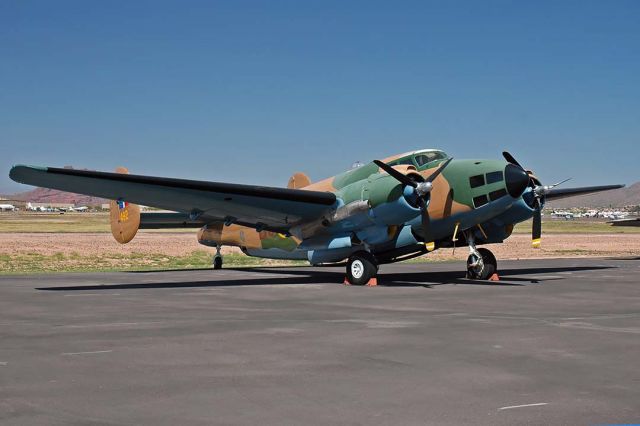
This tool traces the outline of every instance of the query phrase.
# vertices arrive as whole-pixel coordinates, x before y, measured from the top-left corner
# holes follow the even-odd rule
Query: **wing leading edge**
[[[10,178],[16,182],[59,190],[140,204],[185,213],[193,214],[202,220],[215,221],[227,221],[268,230],[285,231],[297,223],[318,218],[331,209],[337,200],[335,194],[327,192],[192,180],[81,170],[17,165],[10,170]]]

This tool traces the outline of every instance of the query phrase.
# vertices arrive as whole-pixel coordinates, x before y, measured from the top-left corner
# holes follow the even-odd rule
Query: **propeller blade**
[[[541,242],[541,207],[540,202],[538,198],[536,198],[535,201],[536,204],[533,216],[532,235],[532,248],[540,248]]]
[[[433,182],[442,172],[448,165],[453,159],[454,158],[449,158],[448,160],[441,164],[437,170],[427,178],[425,182]]]
[[[509,152],[505,151],[502,152],[503,156],[507,162],[518,166],[522,168],[522,167],[517,161]]]
[[[404,185],[410,186],[416,188],[417,198],[417,203],[421,211],[421,224],[423,241],[428,252],[435,250],[435,243],[431,228],[430,216],[427,207],[426,195],[432,190],[432,182],[437,178],[454,158],[450,158],[443,163],[423,182],[416,182],[384,162],[374,159],[374,163]]]
[[[412,180],[408,177],[402,173],[396,170],[389,165],[379,160],[374,160],[373,162],[390,175],[400,182],[405,185],[412,186],[413,188],[417,187],[417,183]]]
[[[418,202],[421,212],[421,221],[422,235],[425,247],[429,252],[435,250],[435,242],[432,234],[431,227],[430,218],[427,207],[426,201],[423,197],[419,197]]]

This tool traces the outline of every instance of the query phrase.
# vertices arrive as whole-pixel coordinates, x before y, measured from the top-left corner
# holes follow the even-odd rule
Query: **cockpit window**
[[[434,161],[439,160],[446,158],[446,154],[442,152],[438,151],[434,151],[432,152],[420,153],[415,156],[415,160],[418,166],[421,167],[429,163]]]
[[[409,165],[414,166],[414,164],[410,156],[406,158],[402,159],[391,162],[389,164],[394,166],[397,165]]]

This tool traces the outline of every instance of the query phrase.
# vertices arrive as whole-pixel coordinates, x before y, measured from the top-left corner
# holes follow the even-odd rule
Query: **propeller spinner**
[[[428,251],[433,251],[435,248],[435,240],[433,236],[427,202],[427,197],[433,188],[433,182],[454,158],[450,158],[443,163],[423,182],[416,182],[406,175],[393,168],[393,167],[379,160],[374,160],[374,163],[404,185],[414,188],[417,195],[417,203],[421,212],[422,235],[425,246]]]

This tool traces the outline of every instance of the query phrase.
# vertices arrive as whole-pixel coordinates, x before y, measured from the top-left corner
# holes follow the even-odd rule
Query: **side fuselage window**
[[[485,185],[484,175],[477,175],[475,176],[471,176],[469,179],[471,189],[472,188],[477,188],[477,187]]]
[[[490,184],[498,182],[503,181],[503,172],[501,171],[494,171],[496,172],[491,172],[486,174],[486,184]]]

